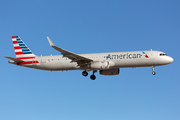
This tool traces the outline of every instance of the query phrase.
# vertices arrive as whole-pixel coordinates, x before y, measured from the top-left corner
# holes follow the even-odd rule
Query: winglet
[[[48,36],[47,37],[47,38],[49,42],[50,46],[55,46]]]

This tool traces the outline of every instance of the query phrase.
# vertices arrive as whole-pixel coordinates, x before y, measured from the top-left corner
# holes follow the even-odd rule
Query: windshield
[[[168,55],[164,53],[160,53],[160,56],[166,56]]]

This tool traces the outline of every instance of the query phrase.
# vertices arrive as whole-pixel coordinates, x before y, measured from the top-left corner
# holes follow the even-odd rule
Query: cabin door
[[[155,53],[156,52],[152,51],[150,53],[150,59],[155,59]]]

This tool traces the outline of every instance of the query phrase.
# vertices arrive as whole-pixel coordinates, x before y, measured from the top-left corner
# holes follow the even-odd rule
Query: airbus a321
[[[50,39],[51,38],[47,37],[48,40],[51,47],[52,47],[61,53],[62,55],[40,56],[36,56],[26,45],[19,36],[12,36],[12,39],[15,52],[16,58],[8,57],[6,56],[4,57],[10,59],[9,63],[17,65],[36,69],[52,71],[58,71],[79,70],[83,70],[82,75],[84,76],[88,76],[88,71],[93,71],[93,74],[89,77],[93,80],[97,79],[96,78],[95,74],[98,70],[101,75],[118,75],[120,72],[120,68],[124,68],[145,67],[152,67],[152,74],[155,75],[154,67],[169,64],[173,62],[173,58],[169,56],[163,52],[150,50],[151,51],[143,51],[121,52],[113,52],[105,53],[83,54],[76,54],[68,51],[56,46]]]

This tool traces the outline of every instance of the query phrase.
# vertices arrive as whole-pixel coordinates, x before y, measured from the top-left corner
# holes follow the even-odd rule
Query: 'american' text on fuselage
[[[140,54],[133,54],[125,53],[127,54],[114,55],[108,54],[106,57],[106,59],[132,59],[141,58],[142,55]]]

